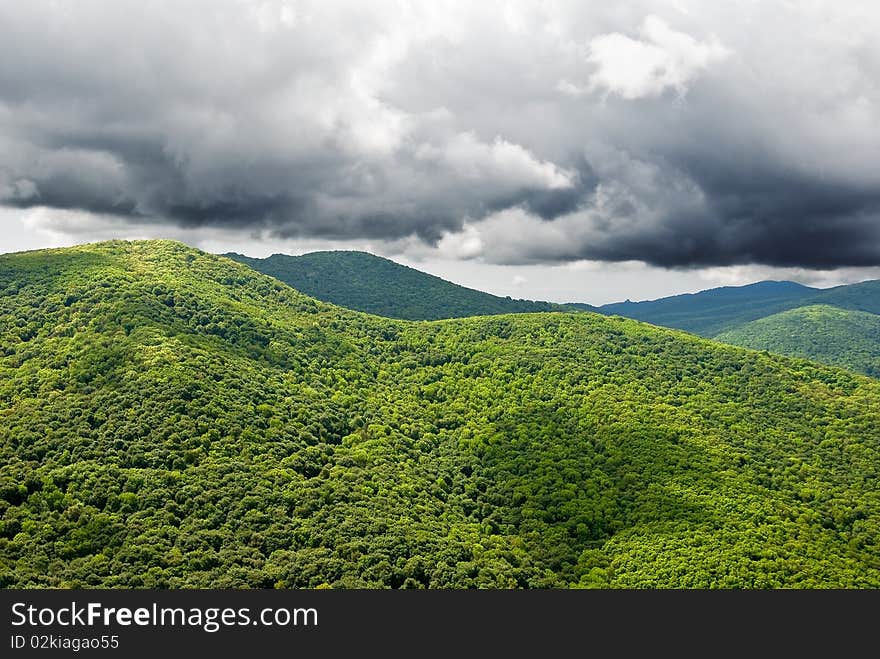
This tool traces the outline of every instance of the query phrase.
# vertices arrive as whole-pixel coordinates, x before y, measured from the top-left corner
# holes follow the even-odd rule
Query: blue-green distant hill
[[[869,281],[827,289],[815,289],[792,282],[765,281],[745,286],[716,288],[693,294],[678,295],[650,301],[607,304],[597,309],[600,313],[623,316],[662,326],[679,329],[732,344],[815,360],[876,377],[880,376],[877,359],[880,354],[880,338],[877,331],[880,319],[880,281]]]
[[[722,287],[691,294],[678,295],[651,301],[614,303],[600,306],[598,312],[609,315],[619,315],[658,325],[680,329],[706,337],[712,337],[724,331],[765,316],[799,306],[819,290],[788,281],[765,281],[741,287]]]
[[[825,305],[810,305],[775,314],[746,324],[714,337],[719,341],[751,348],[811,359],[819,362],[840,366],[875,377],[880,377],[880,315]]]
[[[880,314],[880,280],[872,280],[823,290],[808,299],[809,304],[823,304],[851,310],[868,312],[874,314]]]
[[[634,302],[628,301],[603,305],[594,310],[607,315],[620,315],[654,324],[688,331],[702,336],[713,337],[749,322],[791,309],[811,305],[826,305],[880,315],[880,279],[826,289],[818,289],[787,281],[764,281],[740,287],[721,287],[690,294],[677,295],[649,301]],[[576,302],[568,306],[580,307]]]

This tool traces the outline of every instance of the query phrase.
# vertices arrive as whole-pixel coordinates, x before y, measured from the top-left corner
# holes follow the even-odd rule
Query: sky
[[[789,279],[820,287],[880,277],[880,6],[872,0],[733,0],[721,3],[681,0],[500,2],[229,0],[155,1],[109,0],[0,0],[0,253],[117,238],[173,238],[212,252],[234,251],[254,256],[332,249],[364,249],[474,288],[512,297],[594,303],[642,299],[767,279]]]

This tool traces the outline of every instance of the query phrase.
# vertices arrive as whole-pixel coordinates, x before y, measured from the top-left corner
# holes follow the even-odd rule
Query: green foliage
[[[824,290],[809,299],[809,304],[822,304],[880,315],[880,280],[875,280],[846,285]]]
[[[168,241],[120,242],[0,256],[0,584],[7,587],[746,587],[880,587],[880,383],[830,367],[754,352],[619,318],[563,313],[513,315],[413,323],[363,315],[318,302],[242,265]]]
[[[680,329],[709,338],[762,317],[806,304],[806,302],[817,290],[791,282],[778,282],[766,281],[746,286],[716,288],[693,294],[678,295],[650,301],[636,302],[629,301],[604,305],[596,310],[607,315],[618,315],[662,326]]]
[[[391,318],[414,320],[432,320],[483,315],[571,310],[557,304],[499,297],[455,284],[386,259],[363,252],[345,251],[314,252],[299,257],[277,254],[261,260],[236,254],[225,255],[258,271],[271,276],[310,296],[351,309]]]
[[[812,305],[788,311],[757,320],[715,337],[719,341],[750,348],[810,359],[827,364],[840,366],[861,373],[880,378],[880,315],[843,309],[825,305]]]
[[[827,364],[839,366],[864,374],[880,378],[880,304],[880,281],[870,281],[824,290],[811,289],[791,282],[762,282],[748,286],[712,289],[691,295],[680,295],[647,302],[625,302],[602,306],[599,311],[606,314],[617,314],[655,324],[684,330],[732,344],[815,360]]]

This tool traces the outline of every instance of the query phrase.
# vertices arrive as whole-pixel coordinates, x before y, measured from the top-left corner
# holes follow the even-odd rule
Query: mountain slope
[[[835,306],[841,308],[870,313],[880,315],[880,280],[873,280],[864,282],[836,287],[822,291],[809,299],[810,304],[821,304]]]
[[[811,359],[874,376],[879,375],[877,359],[880,352],[880,339],[876,330],[880,319],[880,281],[869,281],[822,290],[809,288],[792,282],[761,282],[747,286],[712,289],[695,294],[675,296],[647,302],[627,302],[605,305],[597,310],[605,314],[617,314],[663,326],[681,329],[731,344]]]
[[[262,260],[232,253],[225,255],[258,271],[276,278],[294,288],[319,299],[348,308],[391,318],[414,320],[431,320],[482,315],[563,310],[563,306],[550,303],[504,298],[454,284],[440,278],[368,253],[352,251],[328,251],[295,256],[276,254]]]
[[[754,321],[718,336],[716,340],[745,347],[815,360],[824,363],[839,366],[875,377],[880,377],[880,315],[823,305],[811,305],[791,310]]]
[[[765,281],[745,286],[716,288],[692,294],[683,294],[651,301],[635,302],[628,301],[603,305],[596,310],[607,315],[618,315],[662,326],[680,329],[706,337],[710,337],[748,322],[804,304],[818,290],[792,282]]]
[[[216,587],[630,587],[880,587],[880,383],[841,370],[731,347],[624,319],[588,314],[530,314],[412,323],[367,316],[316,301],[242,265],[167,241],[109,243],[0,256],[0,581],[3,586]]]

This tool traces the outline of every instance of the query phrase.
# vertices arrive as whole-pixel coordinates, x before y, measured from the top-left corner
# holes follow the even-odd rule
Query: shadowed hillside
[[[440,278],[368,253],[351,251],[328,251],[296,256],[276,254],[265,259],[257,259],[235,254],[225,255],[319,299],[348,308],[391,318],[415,320],[426,320],[511,313],[542,312],[567,309],[562,305],[500,297],[454,284]]]

